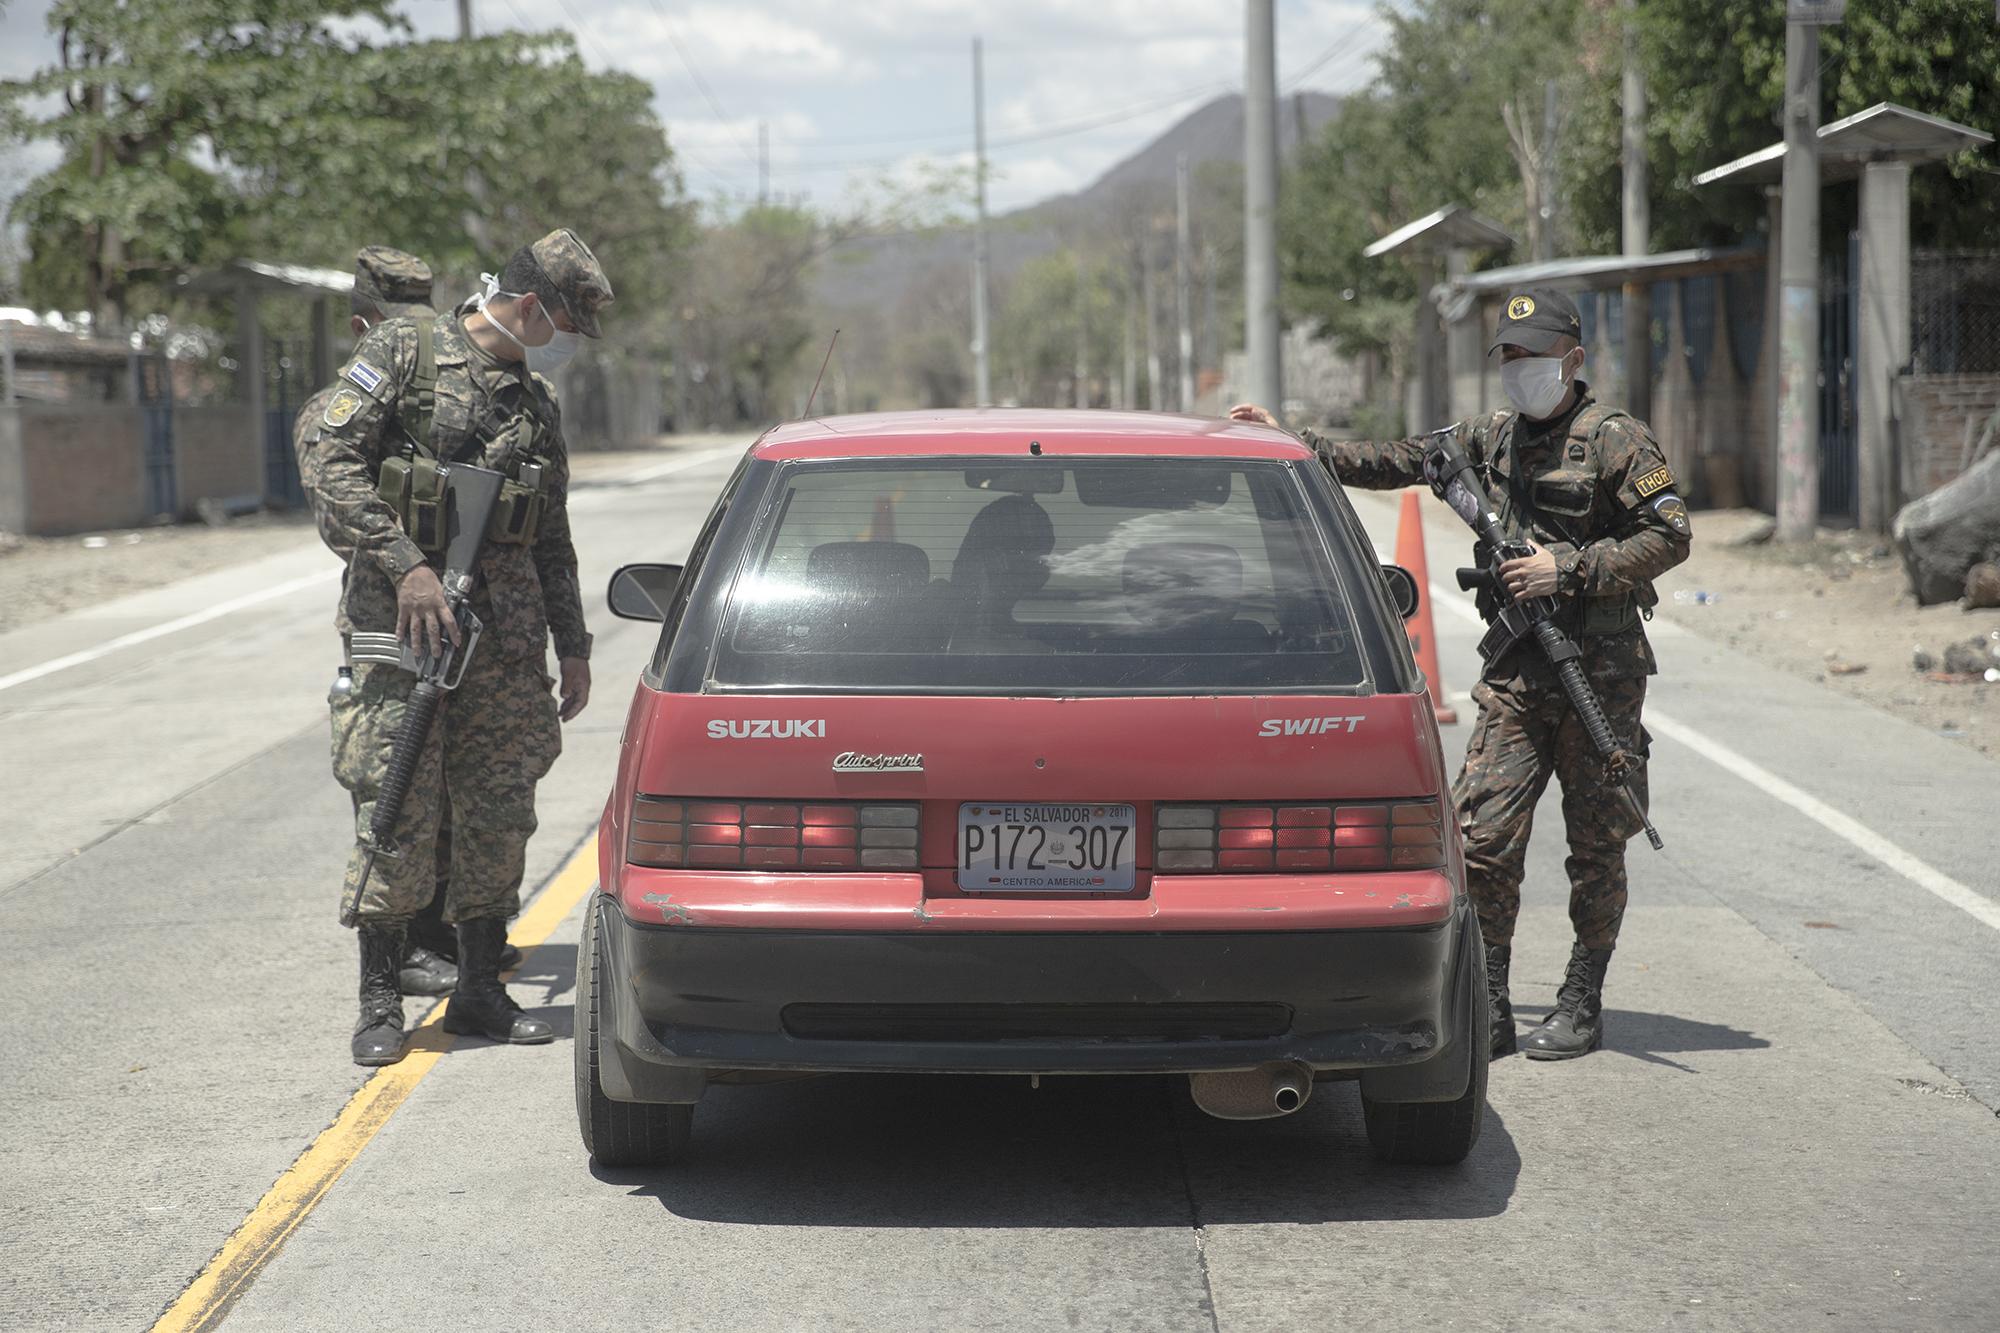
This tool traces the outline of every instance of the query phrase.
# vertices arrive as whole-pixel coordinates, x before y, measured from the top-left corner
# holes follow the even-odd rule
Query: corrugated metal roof
[[[1382,257],[1405,249],[1431,251],[1452,248],[1481,249],[1506,249],[1515,245],[1515,238],[1502,227],[1460,205],[1450,205],[1404,226],[1365,247],[1362,255],[1369,258]]]
[[[1871,161],[1930,162],[1993,143],[1992,134],[1894,104],[1884,102],[1819,128],[1817,132],[1822,181],[1850,179]],[[1695,176],[1695,185],[1771,183],[1781,179],[1785,146],[1782,141]]]

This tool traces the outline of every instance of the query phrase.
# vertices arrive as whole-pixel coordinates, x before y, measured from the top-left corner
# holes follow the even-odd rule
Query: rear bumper
[[[1400,1100],[1446,1100],[1464,1091],[1468,1026],[1478,930],[1464,901],[1442,921],[1396,928],[1272,931],[842,932],[659,925],[634,922],[601,895],[594,903],[606,953],[601,985],[607,1042],[600,1056],[606,1095],[628,1101],[693,1102],[716,1071],[913,1071],[969,1073],[1153,1073],[1235,1069],[1293,1060],[1323,1071],[1370,1071],[1371,1095]]]

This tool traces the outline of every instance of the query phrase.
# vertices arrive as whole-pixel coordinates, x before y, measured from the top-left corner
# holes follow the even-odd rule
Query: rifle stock
[[[391,635],[358,633],[350,637],[353,661],[397,666],[416,675],[374,803],[368,832],[356,841],[363,852],[361,873],[341,901],[340,923],[355,926],[359,907],[377,856],[400,857],[394,837],[430,735],[449,692],[458,686],[484,627],[470,605],[478,576],[479,560],[504,478],[496,471],[460,464],[441,466],[446,543],[441,580],[447,605],[459,629],[459,643],[446,642],[435,656],[398,641]]]

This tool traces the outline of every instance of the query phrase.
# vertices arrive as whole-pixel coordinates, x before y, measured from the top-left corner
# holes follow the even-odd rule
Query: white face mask
[[[1500,367],[1501,385],[1508,399],[1526,416],[1535,419],[1545,419],[1555,412],[1568,392],[1569,384],[1565,371],[1566,357],[1527,357],[1504,361]]]
[[[580,335],[558,329],[545,307],[538,302],[538,307],[552,334],[545,344],[530,346],[510,330],[488,310],[488,303],[497,296],[516,297],[520,294],[501,292],[497,277],[491,273],[481,275],[486,287],[477,302],[479,311],[488,322],[522,350],[526,367],[530,372],[550,376],[557,372],[574,357],[580,344]]]

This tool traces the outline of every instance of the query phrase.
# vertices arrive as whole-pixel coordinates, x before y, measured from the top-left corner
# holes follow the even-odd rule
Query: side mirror
[[[1419,590],[1415,578],[1409,571],[1398,565],[1384,564],[1379,568],[1394,604],[1405,621],[1415,615],[1419,607]]]
[[[662,564],[631,564],[618,569],[611,579],[607,595],[610,611],[618,617],[642,621],[662,622],[682,575],[683,566]]]

